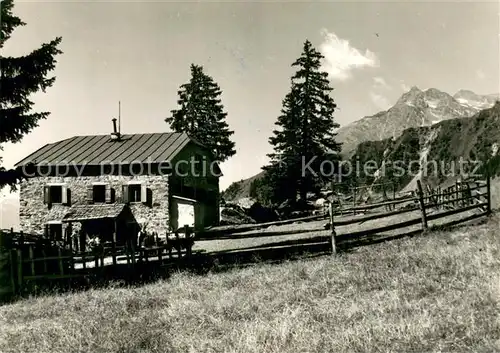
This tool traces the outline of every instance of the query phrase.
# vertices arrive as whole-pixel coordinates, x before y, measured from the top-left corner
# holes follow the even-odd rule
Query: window
[[[63,234],[62,223],[55,222],[46,224],[46,234],[49,239],[59,241],[63,239]]]
[[[111,203],[115,202],[115,190],[109,184],[103,183],[94,183],[87,187],[87,203],[91,204],[94,203]]]
[[[50,203],[62,203],[62,186],[49,186],[50,188]]]
[[[126,202],[136,203],[140,202],[144,203],[148,203],[148,198],[151,198],[150,192],[144,184],[135,182],[136,183],[131,183],[124,185],[122,190],[123,202],[128,203]]]
[[[128,186],[128,198],[129,202],[141,202],[141,185],[139,184],[132,184]]]
[[[68,204],[69,200],[69,190],[65,184],[49,184],[44,187],[44,203],[49,204]]]
[[[93,202],[96,203],[105,203],[106,201],[106,185],[93,185]]]

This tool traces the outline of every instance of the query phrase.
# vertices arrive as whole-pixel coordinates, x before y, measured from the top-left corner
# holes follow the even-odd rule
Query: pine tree
[[[288,190],[275,198],[284,198],[295,203],[298,191],[301,201],[305,200],[307,192],[316,190],[317,186],[329,179],[333,178],[332,174],[336,169],[334,161],[338,161],[341,145],[335,141],[336,134],[334,130],[340,126],[333,118],[336,105],[330,94],[333,89],[329,85],[328,74],[321,71],[322,54],[315,49],[310,42],[305,41],[301,55],[291,66],[298,68],[291,80],[291,90],[285,97],[281,114],[278,118],[276,124],[281,129],[273,131],[274,136],[270,137],[269,141],[274,148],[274,153],[268,155],[271,159],[271,164],[264,168],[276,189]]]
[[[180,86],[178,93],[179,99],[178,101],[179,109],[171,111],[171,116],[165,119],[165,120],[175,132],[184,132],[197,141],[204,145],[212,151],[216,157],[218,161],[223,162],[235,154],[235,144],[230,138],[234,132],[229,130],[229,126],[225,120],[227,116],[220,98],[222,92],[218,84],[214,82],[213,78],[204,73],[202,66],[192,64],[190,68],[191,70],[191,77],[189,82]]]
[[[55,56],[62,53],[57,47],[61,42],[61,37],[57,38],[26,55],[21,57],[0,56],[0,145],[7,142],[15,143],[21,141],[23,136],[27,134],[37,127],[40,120],[45,118],[51,113],[47,112],[32,112],[33,102],[29,100],[30,95],[39,91],[43,92],[54,83],[56,77],[47,77],[48,73],[54,69],[56,63]],[[0,50],[10,37],[16,27],[26,25],[21,19],[12,13],[13,5],[13,0],[3,0],[0,4],[1,33],[0,44]],[[8,185],[14,190],[16,183],[22,179],[23,171],[19,169],[13,169],[7,170],[0,166],[0,189]]]

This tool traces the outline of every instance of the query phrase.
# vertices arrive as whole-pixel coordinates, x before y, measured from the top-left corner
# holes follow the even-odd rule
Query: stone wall
[[[20,188],[20,227],[24,232],[32,234],[43,234],[45,225],[48,221],[61,221],[72,205],[87,204],[87,189],[92,183],[99,182],[110,184],[115,191],[116,200],[120,200],[122,196],[122,185],[130,181],[144,182],[146,187],[152,191],[152,202],[150,206],[140,203],[132,203],[130,207],[137,221],[147,221],[149,231],[156,231],[161,237],[165,236],[169,228],[169,197],[168,176],[119,176],[107,175],[105,176],[83,177],[41,177],[31,178],[22,182]],[[55,204],[50,206],[44,203],[44,186],[49,183],[65,183],[70,191],[71,206]],[[74,228],[78,228],[79,223],[74,223]]]

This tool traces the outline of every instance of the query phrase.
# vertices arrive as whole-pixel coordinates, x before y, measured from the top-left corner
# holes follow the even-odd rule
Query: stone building
[[[16,168],[22,168],[27,179],[20,184],[20,218],[21,228],[25,233],[42,234],[55,239],[61,238],[74,230],[82,230],[86,233],[109,237],[114,233],[120,241],[127,234],[137,232],[140,226],[147,225],[147,230],[163,237],[186,224],[197,229],[219,224],[219,183],[220,169],[210,151],[183,133],[160,133],[120,135],[116,130],[110,135],[78,136],[46,145],[17,163]]]

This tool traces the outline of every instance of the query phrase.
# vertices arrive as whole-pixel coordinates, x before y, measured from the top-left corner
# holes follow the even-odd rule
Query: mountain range
[[[463,173],[480,175],[487,171],[495,175],[500,171],[500,100],[490,108],[483,109],[471,117],[444,120],[430,126],[415,127],[406,129],[398,138],[390,138],[379,141],[366,141],[359,144],[353,153],[352,160],[359,161],[360,165],[364,165],[368,161],[374,161],[379,168],[374,174],[371,170],[367,173],[360,169],[358,181],[363,184],[370,184],[374,182],[394,182],[399,190],[403,189],[407,191],[416,190],[416,180],[421,179],[424,183],[434,186],[453,182]],[[399,170],[405,170],[405,173],[396,172],[396,161]]]
[[[365,161],[371,159],[380,162],[394,160],[402,155],[406,158],[421,158],[423,153],[430,153],[432,158],[438,156],[445,158],[458,154],[470,159],[470,153],[491,149],[491,141],[496,140],[496,131],[489,131],[486,127],[496,126],[495,109],[490,111],[499,97],[498,94],[479,95],[469,90],[460,90],[453,95],[434,88],[422,90],[414,86],[399,98],[393,106],[372,116],[366,116],[343,127],[338,130],[337,141],[343,143],[342,154],[346,160],[355,157]],[[262,172],[256,175],[232,184],[224,193],[225,200],[234,200],[249,196],[252,182],[265,174]],[[408,176],[398,181],[399,188],[409,186],[412,179]],[[484,119],[485,114],[493,118]],[[464,141],[464,147],[460,147],[461,141]],[[366,183],[371,180],[365,178]],[[436,177],[441,181],[441,177]]]
[[[342,153],[346,158],[350,156],[359,143],[371,140],[382,140],[388,138],[398,138],[404,130],[414,127],[430,126],[445,120],[454,119],[472,116],[481,110],[492,106],[499,95],[480,95],[468,90],[461,90],[452,95],[434,88],[422,90],[415,86],[402,95],[393,106],[372,116],[366,116],[338,130],[337,141],[343,143]]]

